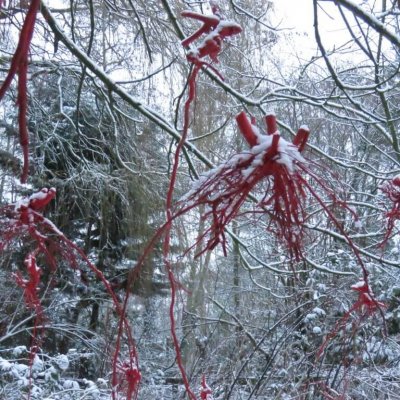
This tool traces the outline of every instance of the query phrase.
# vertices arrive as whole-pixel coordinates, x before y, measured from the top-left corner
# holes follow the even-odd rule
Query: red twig
[[[236,35],[242,32],[241,26],[232,21],[225,20],[216,15],[205,15],[190,11],[183,11],[181,16],[191,18],[197,20],[204,24],[195,32],[190,36],[182,41],[182,45],[185,47],[189,47],[193,42],[205,34],[205,35],[198,45],[187,52],[187,60],[196,65],[201,66],[205,65],[211,68],[222,78],[218,71],[208,63],[203,60],[208,56],[213,62],[218,63],[218,56],[221,52],[223,40],[228,37]],[[218,12],[215,7],[212,12]]]
[[[353,305],[336,324],[335,328],[329,333],[320,348],[317,353],[317,358],[321,357],[327,345],[332,339],[338,335],[339,331],[346,328],[347,321],[351,318],[351,314],[356,313],[360,315],[358,326],[362,319],[370,316],[377,311],[381,312],[383,314],[382,310],[385,306],[385,304],[376,300],[371,290],[367,281],[363,280],[351,286],[351,289],[358,292],[358,299]]]
[[[181,374],[187,394],[191,400],[197,400],[190,386],[183,363],[178,338],[176,332],[176,326],[174,313],[177,287],[177,282],[174,275],[170,259],[170,246],[172,223],[174,218],[173,205],[173,197],[181,152],[188,135],[190,120],[190,108],[192,103],[196,96],[196,79],[201,67],[206,66],[211,67],[219,76],[219,74],[210,64],[203,60],[206,56],[210,57],[212,61],[217,61],[217,57],[221,50],[221,45],[224,38],[241,32],[241,27],[234,23],[222,20],[216,15],[207,16],[189,11],[184,11],[181,16],[192,18],[200,21],[204,24],[196,32],[182,42],[183,46],[188,46],[204,34],[207,35],[196,49],[189,50],[187,54],[187,59],[194,65],[193,69],[188,78],[188,96],[184,106],[183,125],[183,131],[182,136],[176,148],[169,186],[166,199],[166,223],[159,231],[163,231],[165,235],[163,245],[163,257],[171,288],[171,298],[169,311],[171,335],[173,340],[176,354],[177,364]]]
[[[215,399],[213,397],[211,388],[207,385],[205,375],[203,375],[202,378],[201,386],[200,395],[201,400],[211,400]]]
[[[174,312],[176,297],[176,293],[177,285],[169,258],[170,252],[170,243],[173,214],[172,210],[173,202],[173,196],[179,164],[179,159],[182,148],[186,140],[188,133],[190,117],[190,106],[196,95],[196,78],[200,69],[199,65],[195,65],[189,77],[188,82],[189,90],[187,99],[184,108],[184,121],[182,137],[177,146],[175,153],[174,160],[166,201],[166,215],[167,223],[165,227],[165,234],[163,246],[163,253],[164,263],[167,271],[171,289],[171,297],[169,313],[171,334],[175,349],[178,367],[181,373],[185,388],[190,399],[197,400],[190,386],[183,363],[179,343],[176,332]]]
[[[4,81],[0,88],[0,102],[17,74],[18,76],[18,95],[17,99],[19,108],[19,130],[20,142],[23,154],[23,168],[20,180],[24,184],[27,180],[29,169],[29,136],[27,126],[27,106],[28,102],[27,97],[27,81],[28,59],[28,54],[36,20],[36,15],[40,5],[40,0],[32,0],[29,8],[21,31],[17,48],[12,59],[10,68]]]

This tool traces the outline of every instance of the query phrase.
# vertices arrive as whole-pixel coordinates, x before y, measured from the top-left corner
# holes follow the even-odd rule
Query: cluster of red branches
[[[225,20],[218,15],[219,10],[215,5],[212,9],[213,15],[205,15],[189,11],[182,12],[182,16],[194,19],[202,22],[202,26],[194,33],[189,37],[182,41],[182,46],[187,47],[194,45],[187,51],[187,58],[189,62],[193,64],[193,68],[188,78],[188,96],[184,105],[183,126],[183,131],[182,136],[176,148],[169,186],[166,199],[166,223],[155,236],[159,236],[160,232],[164,234],[163,249],[163,258],[171,289],[171,299],[169,312],[170,320],[171,332],[176,354],[177,364],[181,374],[187,394],[191,400],[196,400],[196,396],[190,386],[183,363],[180,350],[178,337],[176,333],[174,312],[176,297],[176,293],[178,286],[170,260],[170,247],[172,224],[175,217],[173,210],[173,196],[175,187],[181,152],[188,135],[190,120],[190,107],[196,96],[196,81],[198,74],[202,67],[206,67],[210,68],[222,78],[218,71],[205,59],[208,57],[214,62],[218,62],[217,58],[222,49],[222,44],[225,38],[241,33],[242,29],[239,25],[234,22]],[[194,44],[197,39],[201,39],[195,47]]]
[[[266,213],[269,218],[269,232],[285,243],[289,254],[298,262],[304,257],[302,253],[304,232],[304,223],[308,217],[306,210],[307,200],[312,199],[320,205],[329,219],[345,238],[356,257],[361,268],[363,279],[350,288],[358,293],[358,299],[338,322],[319,351],[320,356],[328,342],[338,334],[353,314],[358,315],[358,322],[378,311],[383,315],[384,304],[376,300],[370,287],[368,278],[369,274],[358,250],[340,222],[321,196],[310,183],[311,178],[330,199],[334,204],[350,212],[356,220],[358,216],[344,201],[340,201],[332,190],[310,168],[301,154],[309,138],[309,130],[305,125],[300,128],[291,143],[282,138],[278,132],[276,118],[272,113],[264,118],[266,132],[264,133],[257,127],[254,118],[249,119],[243,111],[236,118],[240,131],[250,147],[249,151],[235,155],[231,159],[206,173],[194,184],[192,189],[181,201],[179,205],[183,208],[203,205],[206,210],[201,217],[207,227],[197,241],[207,241],[200,253],[214,249],[219,243],[226,255],[226,244],[225,229],[230,222],[242,214],[242,206],[256,186],[264,182],[262,199],[256,199],[253,209],[244,213]],[[399,182],[390,184],[392,201],[400,201]],[[398,218],[399,206],[396,202],[391,214]]]
[[[384,303],[377,301],[369,285],[368,272],[359,252],[341,223],[314,187],[318,185],[322,191],[336,205],[350,212],[357,221],[357,216],[353,210],[333,192],[317,174],[311,170],[308,163],[301,154],[309,138],[309,129],[305,126],[300,127],[291,144],[278,133],[276,118],[273,114],[265,116],[265,133],[257,127],[255,119],[249,119],[243,111],[236,118],[239,130],[250,147],[249,151],[235,155],[231,159],[206,173],[195,182],[192,189],[178,204],[182,209],[204,205],[205,211],[201,217],[207,227],[197,241],[207,241],[200,253],[214,249],[220,243],[225,254],[227,241],[224,233],[228,224],[243,213],[243,205],[257,185],[263,184],[264,193],[260,200],[256,198],[253,209],[244,213],[263,213],[269,216],[269,232],[285,243],[290,256],[299,262],[303,257],[302,251],[304,232],[304,223],[308,217],[306,210],[307,200],[312,199],[320,205],[329,219],[345,238],[356,257],[361,268],[363,279],[350,288],[358,293],[358,298],[350,308],[338,322],[319,350],[318,357],[322,354],[328,343],[344,328],[351,317],[356,316],[355,326],[358,327],[363,319],[377,312],[383,316]],[[392,201],[400,201],[398,180],[390,185]],[[400,203],[396,203],[391,213],[397,220]]]
[[[22,272],[17,272],[15,276],[16,282],[24,291],[25,303],[36,312],[36,325],[43,322],[43,313],[39,297],[42,268],[38,266],[38,258],[53,270],[57,268],[56,252],[60,259],[67,260],[72,268],[79,269],[78,258],[85,263],[102,282],[106,290],[112,299],[120,320],[113,362],[113,375],[112,382],[114,399],[118,390],[124,387],[127,392],[127,400],[136,397],[141,376],[139,370],[136,351],[129,324],[125,316],[129,289],[125,301],[122,306],[104,275],[88,259],[81,249],[63,235],[51,221],[44,217],[40,212],[55,196],[55,189],[44,189],[17,204],[5,206],[0,211],[3,225],[0,231],[0,250],[4,250],[10,243],[19,238],[23,238],[24,242],[32,241],[36,247],[25,257],[25,279]],[[212,68],[218,75],[218,72],[204,59],[209,56],[212,62],[217,62],[217,57],[221,50],[223,39],[241,32],[241,27],[235,23],[223,19],[219,16],[217,7],[213,7],[214,16],[206,16],[188,11],[181,15],[203,22],[203,26],[183,42],[184,47],[189,46],[204,34],[206,35],[198,45],[188,51],[187,60],[195,65],[189,77],[189,94],[185,105],[183,134],[177,148],[167,199],[167,223],[160,229],[165,234],[164,247],[164,258],[171,285],[171,329],[177,351],[177,357],[187,391],[192,399],[196,398],[189,386],[180,357],[178,341],[175,333],[173,312],[175,299],[176,283],[168,257],[170,244],[170,232],[172,220],[172,200],[180,152],[186,139],[189,125],[190,106],[195,97],[196,87],[196,78],[200,69],[204,66]],[[0,89],[0,101],[4,96],[16,75],[18,79],[19,136],[23,155],[23,168],[20,180],[23,184],[27,181],[29,170],[29,135],[27,127],[27,76],[29,51],[40,1],[32,0],[22,27],[17,48],[12,59],[10,69]],[[129,360],[120,360],[120,347],[124,334],[127,340],[129,348]],[[31,352],[33,358],[38,347],[31,346]],[[203,380],[203,393],[205,389],[205,380]],[[35,333],[35,341],[39,339]]]
[[[66,262],[74,270],[82,272],[82,262],[102,283],[105,290],[111,298],[121,321],[121,327],[115,348],[113,362],[113,398],[116,398],[116,392],[124,386],[127,390],[127,400],[133,399],[137,392],[140,376],[138,369],[138,363],[134,340],[132,336],[132,330],[119,301],[110,283],[103,274],[88,258],[80,248],[66,237],[50,220],[43,216],[42,211],[56,195],[56,190],[46,188],[14,204],[7,205],[0,209],[1,224],[0,233],[0,252],[10,247],[20,240],[27,246],[34,249],[28,251],[24,261],[25,271],[19,271],[14,274],[17,283],[24,291],[25,304],[35,312],[35,324],[32,339],[30,354],[30,361],[32,362],[40,346],[45,320],[40,300],[40,291],[42,270],[45,266],[52,272],[56,271],[59,258]],[[121,361],[120,349],[122,340],[126,340],[129,351],[129,360]]]
[[[18,75],[18,90],[17,101],[19,113],[18,119],[19,127],[19,135],[20,143],[23,154],[23,167],[21,177],[21,182],[24,183],[27,181],[29,169],[29,134],[27,126],[27,111],[28,107],[27,86],[28,60],[30,46],[35,26],[37,11],[39,10],[40,0],[32,0],[22,27],[16,51],[14,53],[8,73],[0,88],[0,102],[9,88],[15,76]]]
[[[307,127],[300,127],[291,143],[281,137],[274,114],[265,115],[265,131],[258,128],[254,118],[249,119],[244,112],[235,117],[240,131],[249,146],[249,150],[238,154],[201,177],[186,196],[174,206],[173,197],[180,157],[189,130],[191,105],[196,96],[196,81],[201,67],[210,68],[222,78],[219,73],[211,63],[217,63],[225,39],[241,33],[242,28],[234,22],[223,19],[217,7],[213,6],[213,15],[205,15],[190,11],[183,11],[182,16],[202,22],[201,27],[181,43],[188,49],[187,59],[194,66],[188,78],[188,95],[184,106],[182,138],[177,145],[166,201],[166,222],[154,236],[135,269],[139,271],[144,259],[154,246],[155,240],[164,235],[163,248],[163,257],[171,288],[170,319],[172,336],[176,351],[177,361],[187,394],[191,400],[196,400],[196,396],[190,387],[181,358],[178,339],[175,330],[174,310],[176,293],[178,286],[170,260],[170,242],[173,220],[197,206],[206,206],[202,219],[209,222],[208,227],[197,241],[206,242],[201,252],[213,250],[220,243],[223,253],[227,254],[226,226],[243,212],[243,205],[256,188],[262,185],[263,195],[253,203],[253,213],[263,213],[269,216],[269,231],[285,244],[292,258],[299,262],[303,257],[302,251],[304,232],[303,225],[307,218],[305,203],[309,197],[318,203],[345,238],[361,265],[363,276],[362,282],[351,287],[358,292],[358,299],[337,325],[336,329],[328,338],[333,338],[346,323],[352,313],[368,316],[382,308],[383,304],[375,300],[368,281],[368,273],[357,249],[325,202],[309,182],[313,181],[334,201],[353,213],[345,203],[336,200],[335,195],[309,167],[302,154],[310,133]],[[136,397],[141,377],[135,346],[129,323],[126,318],[126,311],[129,288],[126,293],[125,301],[121,304],[107,279],[90,261],[80,248],[68,239],[41,212],[55,196],[55,189],[44,189],[16,204],[5,206],[0,211],[2,226],[0,230],[0,252],[18,238],[34,247],[25,256],[25,273],[17,272],[15,278],[18,285],[23,289],[26,305],[35,311],[38,320],[43,326],[43,313],[39,298],[42,268],[44,264],[55,270],[57,266],[57,257],[66,260],[72,268],[79,269],[80,262],[85,264],[103,284],[106,291],[112,299],[120,320],[113,361],[113,398],[117,398],[117,390],[125,389],[128,400]],[[32,0],[20,34],[20,38],[7,76],[0,89],[0,101],[4,96],[14,77],[18,75],[18,95],[20,140],[24,161],[21,182],[25,182],[28,175],[28,133],[26,121],[27,103],[27,71],[29,50],[40,0]],[[393,230],[395,222],[400,218],[400,178],[396,178],[383,188],[394,204],[388,215],[387,239]],[[203,376],[200,396],[201,400],[212,400],[212,392]],[[129,348],[128,359],[122,361],[120,353],[121,342],[125,338]],[[37,346],[32,346],[31,351],[34,357]]]
[[[301,242],[303,234],[301,228],[305,218],[303,203],[305,198],[304,181],[299,172],[298,165],[307,163],[300,153],[304,149],[309,133],[308,128],[304,126],[299,129],[292,144],[280,136],[277,127],[276,118],[273,114],[265,116],[266,134],[262,133],[255,124],[255,120],[250,120],[243,111],[236,118],[239,129],[245,139],[250,146],[250,150],[236,155],[226,162],[208,172],[197,181],[191,191],[181,200],[181,204],[193,206],[205,205],[206,212],[202,215],[202,220],[211,220],[209,226],[198,240],[203,240],[206,236],[208,240],[202,252],[214,249],[220,243],[226,255],[226,244],[225,229],[227,225],[241,213],[241,207],[255,187],[265,182],[263,198],[257,200],[256,208],[270,217],[270,228],[279,238],[284,240],[290,253],[299,261],[301,257]]]

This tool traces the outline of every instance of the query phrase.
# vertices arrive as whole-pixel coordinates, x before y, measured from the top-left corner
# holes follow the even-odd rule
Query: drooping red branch
[[[165,233],[163,245],[163,260],[167,272],[171,290],[171,298],[169,312],[171,334],[176,352],[177,364],[181,374],[187,394],[191,400],[196,400],[196,397],[192,390],[184,367],[180,349],[179,341],[176,332],[174,312],[175,307],[177,284],[173,271],[170,259],[170,249],[171,233],[173,217],[173,196],[179,164],[180,154],[186,140],[188,133],[190,117],[190,106],[196,95],[196,78],[200,69],[199,65],[195,65],[188,79],[189,89],[188,97],[185,103],[184,110],[184,118],[183,133],[181,139],[178,144],[175,152],[174,161],[169,184],[166,201],[166,220]]]
[[[19,133],[20,143],[23,154],[23,168],[20,180],[24,184],[27,180],[29,169],[29,137],[27,125],[27,108],[28,104],[27,93],[27,82],[28,60],[29,50],[35,26],[37,12],[40,5],[40,0],[32,0],[22,27],[17,48],[12,59],[10,68],[6,77],[0,88],[0,102],[11,85],[15,75],[18,75],[18,94],[17,99],[19,110]]]
[[[44,330],[44,315],[43,310],[39,296],[39,291],[40,279],[42,271],[36,262],[36,255],[40,250],[39,246],[37,249],[26,256],[24,262],[26,270],[29,279],[25,279],[20,271],[17,271],[14,275],[17,285],[21,287],[24,291],[24,297],[26,306],[35,312],[34,324],[31,337],[29,361],[30,369],[30,375],[29,377],[31,383],[32,379],[32,367],[36,356],[40,348],[42,337]],[[28,399],[30,399],[30,391],[28,394]]]
[[[227,225],[240,214],[242,206],[250,193],[260,184],[266,184],[265,195],[259,200],[257,207],[263,212],[268,212],[271,218],[270,228],[276,235],[284,240],[291,254],[298,261],[301,257],[302,225],[305,217],[305,213],[302,204],[305,194],[296,164],[306,162],[300,153],[298,147],[282,138],[277,130],[276,119],[273,114],[266,116],[267,134],[263,134],[251,120],[242,111],[236,118],[240,131],[247,142],[251,147],[249,151],[238,154],[223,164],[203,175],[194,185],[193,189],[181,200],[181,204],[192,205],[206,205],[206,211],[202,216],[202,220],[211,220],[210,226],[198,240],[208,237],[208,241],[202,252],[214,249],[220,243],[226,255],[226,240],[224,232]],[[309,132],[307,127],[302,127],[295,138],[296,143],[300,143],[303,149]]]
[[[93,264],[79,247],[71,241],[48,219],[39,212],[55,197],[56,192],[54,188],[48,189],[44,188],[39,192],[35,193],[28,198],[23,199],[15,204],[6,206],[0,209],[0,215],[2,224],[0,228],[0,251],[3,251],[17,239],[23,238],[25,243],[32,242],[36,249],[25,257],[25,264],[28,280],[20,273],[15,274],[17,284],[24,289],[24,295],[26,304],[35,310],[37,318],[35,324],[34,336],[31,348],[31,362],[37,350],[37,344],[40,338],[36,338],[38,322],[43,322],[43,313],[40,301],[39,293],[41,270],[36,263],[39,256],[54,270],[58,267],[56,254],[73,268],[80,269],[78,260],[84,263],[102,283],[105,290],[113,302],[114,308],[120,319],[122,327],[115,347],[113,363],[112,388],[113,386],[112,398],[117,400],[117,392],[125,388],[128,400],[132,400],[137,394],[140,378],[137,355],[131,327],[126,317],[125,312],[118,299],[110,283],[99,269]],[[128,359],[121,361],[121,347],[122,335],[126,341],[129,350]]]
[[[188,378],[184,367],[180,349],[179,342],[176,332],[174,311],[175,309],[176,293],[178,285],[173,270],[170,259],[170,247],[172,224],[174,218],[173,207],[173,197],[181,152],[188,135],[190,120],[190,107],[196,96],[196,79],[201,68],[204,66],[210,67],[220,76],[217,70],[204,60],[205,57],[210,57],[212,61],[217,62],[217,58],[221,50],[222,42],[226,37],[240,33],[242,30],[240,26],[233,22],[222,20],[219,16],[215,15],[207,16],[189,11],[183,11],[182,16],[198,20],[203,23],[202,27],[189,37],[182,42],[183,46],[187,47],[204,34],[207,34],[196,47],[189,50],[187,54],[187,60],[193,64],[193,68],[188,79],[188,96],[184,105],[183,126],[182,136],[176,148],[172,170],[166,200],[166,216],[165,233],[163,245],[163,258],[170,284],[171,290],[171,298],[169,312],[171,334],[175,349],[177,362],[188,397],[192,400],[196,400],[196,397],[190,386]]]
[[[308,217],[305,205],[308,198],[314,199],[343,236],[354,254],[362,270],[363,284],[351,287],[360,293],[357,301],[339,322],[329,338],[333,338],[354,312],[369,316],[378,310],[383,317],[383,304],[376,300],[370,288],[368,278],[369,273],[357,248],[328,205],[315,189],[316,185],[336,205],[350,212],[357,221],[357,214],[327,186],[324,180],[311,170],[307,162],[300,153],[306,145],[309,135],[309,129],[303,125],[298,131],[291,144],[282,138],[278,131],[276,117],[272,114],[265,116],[266,133],[262,133],[256,125],[254,119],[249,119],[243,111],[236,118],[241,133],[251,148],[246,152],[241,153],[203,175],[194,184],[192,190],[177,204],[181,207],[205,206],[205,211],[201,219],[208,222],[207,227],[196,243],[207,241],[200,253],[214,249],[219,243],[226,255],[226,244],[225,229],[232,220],[241,215],[243,205],[249,195],[260,185],[265,194],[248,213],[267,213],[270,220],[268,230],[283,243],[285,243],[291,257],[298,261],[302,258],[302,252],[304,233],[304,223]],[[397,191],[391,198],[398,200]]]
[[[36,311],[37,316],[41,317],[42,313],[42,308],[40,300],[38,296],[39,287],[42,270],[37,266],[36,259],[36,254],[40,251],[37,249],[33,252],[28,254],[25,259],[24,262],[29,279],[24,279],[22,273],[19,271],[15,273],[15,278],[18,285],[19,286],[24,289],[24,294],[25,302],[28,307]]]

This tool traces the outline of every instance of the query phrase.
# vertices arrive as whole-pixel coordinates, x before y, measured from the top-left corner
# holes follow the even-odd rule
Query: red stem
[[[220,21],[219,17],[213,16],[208,16],[194,12],[188,11],[183,11],[181,14],[182,16],[198,20],[204,23],[202,26],[190,36],[182,41],[182,45],[185,47],[189,46],[190,44],[198,38],[204,33],[208,33],[217,26]]]
[[[180,154],[186,140],[188,133],[190,118],[190,106],[196,95],[196,79],[201,66],[195,65],[188,79],[189,90],[187,99],[184,108],[184,120],[182,136],[177,146],[174,158],[174,160],[166,201],[166,206],[167,222],[165,230],[165,236],[163,246],[163,256],[166,269],[171,287],[171,299],[169,313],[170,317],[171,333],[175,349],[178,367],[181,373],[185,388],[190,399],[196,400],[196,396],[191,389],[185,369],[183,365],[179,342],[177,337],[175,323],[174,311],[176,296],[176,283],[171,264],[169,260],[170,250],[170,244],[172,224],[173,215],[172,211],[173,197],[179,163]]]
[[[267,129],[267,134],[270,135],[271,135],[277,132],[277,124],[275,115],[271,114],[265,116],[265,121]]]
[[[23,155],[23,168],[20,180],[21,180],[21,183],[26,183],[28,175],[29,169],[29,135],[27,125],[27,107],[28,103],[27,98],[27,74],[28,64],[27,57],[23,57],[25,59],[21,60],[18,72],[18,97],[19,114],[18,118],[19,126],[19,132],[20,144],[22,149]]]
[[[40,0],[32,0],[25,19],[21,32],[17,48],[12,59],[9,71],[0,89],[0,102],[9,88],[15,75],[18,74],[18,92],[19,118],[20,141],[22,149],[24,162],[23,163],[23,169],[21,177],[21,183],[26,183],[29,169],[29,156],[28,151],[29,139],[26,119],[27,107],[27,73],[28,53],[33,34],[36,19],[36,15],[40,5]]]
[[[297,133],[294,138],[292,143],[298,147],[299,152],[302,152],[307,142],[309,135],[310,135],[310,131],[304,128],[299,128],[299,129]]]
[[[32,212],[39,223],[41,221],[46,228],[57,235],[70,249],[74,250],[101,281],[112,300],[116,311],[120,319],[119,331],[117,337],[113,361],[112,385],[113,387],[112,398],[116,400],[115,389],[118,384],[118,378],[117,369],[121,338],[122,338],[124,332],[127,336],[129,353],[138,369],[139,367],[138,360],[130,325],[125,314],[125,308],[120,303],[109,281],[105,277],[103,273],[91,262],[83,251],[79,247],[60,232],[54,229],[54,226],[49,222],[40,214],[32,210]],[[41,238],[40,233],[38,238]]]
[[[236,120],[241,133],[249,145],[251,147],[252,147],[258,144],[257,138],[253,131],[252,126],[245,112],[243,110],[241,113],[236,116]]]

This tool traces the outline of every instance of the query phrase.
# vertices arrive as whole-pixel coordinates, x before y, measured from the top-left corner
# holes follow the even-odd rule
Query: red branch
[[[32,0],[29,8],[21,31],[17,48],[12,59],[10,68],[4,81],[0,88],[0,102],[10,86],[16,74],[18,77],[18,93],[17,100],[19,108],[19,129],[20,143],[23,154],[23,168],[20,180],[24,184],[27,180],[29,169],[29,136],[27,126],[27,108],[28,104],[27,95],[27,81],[28,59],[29,50],[35,25],[37,12],[40,5],[40,0]]]
[[[42,312],[41,302],[38,296],[39,287],[41,274],[42,273],[41,269],[37,266],[35,253],[38,253],[38,248],[36,251],[28,254],[25,259],[24,262],[29,279],[24,279],[20,271],[15,274],[15,278],[18,285],[19,286],[24,289],[24,293],[25,301],[26,305],[34,310],[38,316],[41,316]]]
[[[196,400],[196,396],[191,389],[183,363],[179,342],[176,332],[174,312],[176,297],[177,284],[169,257],[173,214],[172,210],[173,202],[173,196],[179,164],[179,160],[180,154],[187,137],[188,133],[190,117],[190,106],[196,95],[196,78],[200,68],[198,65],[195,65],[193,70],[188,79],[189,87],[188,97],[185,103],[184,110],[184,118],[183,133],[181,139],[178,144],[175,153],[174,161],[166,201],[166,215],[167,223],[165,229],[165,234],[163,246],[163,257],[169,280],[171,289],[171,298],[169,311],[171,334],[176,352],[177,364],[179,369],[188,395],[191,400]]]
[[[42,319],[43,315],[39,295],[40,275],[41,271],[36,262],[37,257],[42,255],[52,269],[57,269],[57,261],[53,252],[57,251],[63,260],[67,261],[71,267],[75,269],[79,268],[78,258],[89,268],[102,283],[106,291],[111,298],[115,309],[120,319],[121,327],[116,343],[114,353],[112,383],[113,389],[112,398],[117,400],[117,392],[125,388],[127,392],[127,399],[131,400],[137,394],[140,377],[137,355],[131,327],[125,315],[125,310],[121,305],[110,283],[99,269],[94,265],[77,245],[71,241],[49,220],[39,213],[55,196],[56,192],[54,188],[48,189],[46,188],[13,205],[9,205],[0,209],[0,214],[2,218],[2,225],[0,229],[0,251],[4,250],[11,242],[19,238],[29,237],[36,245],[36,249],[33,253],[29,253],[25,259],[25,265],[29,279],[24,279],[21,273],[15,274],[17,284],[24,289],[25,302],[30,307],[35,309],[37,317],[34,327],[37,327],[37,321]],[[120,362],[120,356],[121,342],[123,335],[126,340],[129,351],[129,361]],[[31,355],[35,354],[37,346],[31,346]],[[37,343],[37,333],[35,328],[33,343]]]
[[[200,396],[201,400],[211,400],[215,399],[213,397],[211,388],[207,385],[205,375],[203,375],[201,385]]]
[[[307,217],[304,204],[307,195],[319,203],[329,219],[343,236],[352,250],[362,270],[363,276],[363,285],[355,285],[351,288],[359,292],[359,298],[351,308],[338,323],[319,352],[322,353],[326,343],[341,330],[354,311],[367,317],[379,310],[383,319],[382,303],[377,301],[369,287],[368,272],[358,249],[332,211],[315,189],[315,184],[331,198],[334,204],[350,212],[357,219],[355,212],[343,201],[338,200],[336,195],[318,175],[310,170],[305,159],[299,154],[304,148],[309,136],[308,127],[301,127],[290,144],[279,135],[275,115],[265,116],[266,134],[261,133],[254,121],[249,119],[242,111],[236,118],[241,133],[251,147],[250,151],[235,155],[231,159],[200,177],[191,190],[181,201],[179,205],[189,207],[204,205],[206,210],[201,219],[210,221],[208,227],[197,240],[198,244],[207,237],[206,244],[199,254],[213,249],[220,243],[226,255],[226,241],[224,230],[231,221],[241,215],[241,207],[250,193],[261,183],[266,183],[265,195],[256,205],[260,212],[270,214],[269,231],[286,244],[290,256],[299,261],[302,257],[302,242],[304,235],[304,223]],[[391,198],[395,201],[400,200],[400,178],[391,187]],[[396,204],[393,215],[400,210]],[[311,177],[313,185],[308,181]],[[303,175],[308,176],[307,180]]]
[[[183,133],[175,152],[173,165],[166,200],[166,223],[155,235],[156,238],[162,231],[165,235],[163,245],[163,257],[165,266],[169,280],[171,289],[171,298],[169,312],[171,334],[175,349],[177,362],[188,397],[192,400],[196,400],[196,397],[191,388],[189,382],[183,363],[178,338],[176,332],[176,326],[174,313],[176,297],[176,292],[178,288],[178,282],[176,281],[170,259],[170,247],[172,224],[174,218],[173,207],[173,197],[179,165],[179,160],[181,152],[188,135],[190,120],[190,107],[196,96],[196,79],[202,66],[206,66],[210,67],[222,78],[216,70],[203,60],[205,57],[210,56],[211,60],[217,62],[217,57],[221,50],[222,41],[227,37],[240,33],[242,30],[240,26],[233,22],[224,21],[215,15],[207,16],[189,11],[184,11],[181,16],[192,18],[203,22],[202,27],[182,42],[183,46],[188,46],[204,34],[206,34],[206,36],[196,49],[189,50],[187,54],[187,58],[189,62],[193,63],[194,67],[188,78],[188,96],[184,106],[183,125]],[[124,308],[127,304],[127,295],[125,299]],[[151,248],[152,240],[147,249]],[[140,269],[139,265],[136,269]]]
[[[190,36],[182,41],[182,45],[185,47],[189,47],[194,41],[198,39],[204,34],[205,35],[198,45],[187,52],[187,57],[188,61],[199,67],[206,66],[210,68],[222,79],[223,78],[216,69],[203,59],[208,56],[213,62],[218,63],[218,56],[222,49],[222,42],[227,38],[238,34],[242,32],[241,26],[232,21],[225,20],[216,15],[218,9],[214,7],[213,9],[214,15],[205,15],[190,11],[182,11],[181,16],[197,20],[204,24]]]
[[[371,289],[367,281],[363,280],[351,286],[351,289],[358,292],[358,299],[353,305],[336,324],[335,328],[327,336],[317,353],[317,358],[321,357],[327,345],[333,338],[337,336],[340,330],[345,330],[347,322],[353,313],[357,313],[359,317],[356,330],[363,319],[372,315],[377,311],[382,312],[382,308],[384,308],[385,304],[376,300]]]
[[[251,147],[250,151],[238,154],[225,163],[203,175],[194,185],[193,189],[181,201],[179,205],[206,205],[206,212],[200,217],[204,220],[211,219],[210,227],[198,238],[198,242],[208,237],[207,243],[200,254],[213,249],[220,243],[226,255],[226,240],[224,232],[226,226],[235,218],[240,215],[241,208],[251,191],[258,185],[263,182],[267,185],[264,196],[256,206],[263,212],[267,212],[271,216],[270,230],[285,242],[291,255],[297,260],[301,259],[302,224],[306,215],[302,204],[305,194],[296,164],[305,162],[299,151],[298,147],[288,142],[280,136],[277,130],[276,118],[273,114],[266,117],[267,135],[261,133],[255,124],[242,112],[236,118],[241,133]],[[308,135],[308,129],[302,126],[295,139],[303,148]]]

